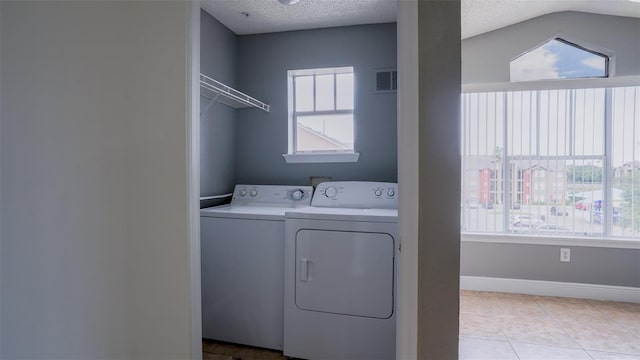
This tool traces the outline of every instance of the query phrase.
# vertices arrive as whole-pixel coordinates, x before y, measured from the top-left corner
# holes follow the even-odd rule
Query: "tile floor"
[[[460,326],[459,359],[464,360],[498,360],[502,359],[529,360],[640,360],[640,304],[535,296],[519,294],[469,291],[462,290],[460,301]],[[281,352],[207,340],[203,340],[203,359],[228,360],[255,360],[259,359],[280,360],[286,359]]]
[[[460,307],[460,326],[459,359],[464,360],[478,359],[496,360],[500,359],[531,360],[573,359],[578,360],[640,360],[640,304],[623,303],[566,298],[546,297],[515,294],[467,291],[462,290],[461,294]]]

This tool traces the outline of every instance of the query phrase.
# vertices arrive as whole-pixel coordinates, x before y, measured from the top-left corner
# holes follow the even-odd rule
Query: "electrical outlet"
[[[570,262],[570,248],[561,248],[560,251],[560,261],[563,262]]]

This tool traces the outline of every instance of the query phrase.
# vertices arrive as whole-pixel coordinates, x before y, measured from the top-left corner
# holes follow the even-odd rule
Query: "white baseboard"
[[[587,299],[640,303],[640,288],[580,283],[574,283],[516,279],[467,276],[460,276],[460,288],[466,290],[487,291],[528,294],[533,295],[582,298]]]

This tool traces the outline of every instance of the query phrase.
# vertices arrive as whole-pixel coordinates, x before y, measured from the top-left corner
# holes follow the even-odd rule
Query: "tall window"
[[[462,124],[463,180],[462,231],[478,232],[599,237],[603,236],[640,238],[640,87],[622,87],[607,89],[585,89],[476,93],[463,94]]]
[[[354,78],[353,67],[342,67],[334,68],[299,70],[288,71],[289,89],[290,128],[289,133],[289,154],[354,152]]]

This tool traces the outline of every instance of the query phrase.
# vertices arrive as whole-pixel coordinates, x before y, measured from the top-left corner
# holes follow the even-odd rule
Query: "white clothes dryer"
[[[236,185],[231,203],[227,205],[201,209],[201,233],[202,329],[204,338],[247,345],[281,350],[283,346],[283,300],[284,244],[284,211],[309,206],[313,189],[309,186],[286,186]]]
[[[285,223],[285,245],[284,354],[291,357],[311,359],[395,359],[396,309],[396,263],[398,247],[397,234],[397,184],[368,182],[330,182],[318,185],[310,208],[287,211]]]

